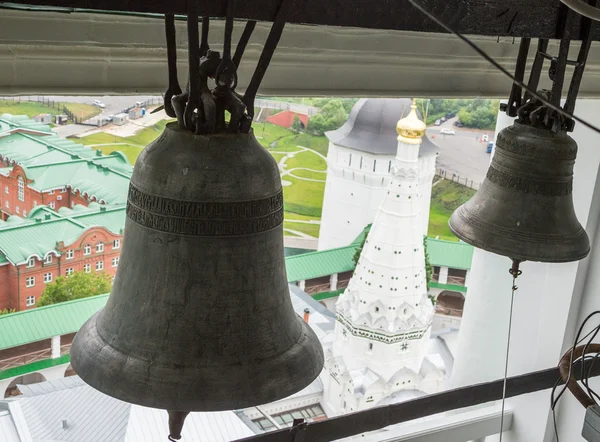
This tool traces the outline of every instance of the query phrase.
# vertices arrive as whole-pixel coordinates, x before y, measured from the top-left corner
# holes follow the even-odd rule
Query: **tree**
[[[303,126],[298,115],[294,115],[294,117],[291,125],[290,128],[293,132],[298,133],[303,130]]]
[[[112,287],[111,277],[104,272],[98,273],[93,273],[77,272],[67,277],[63,276],[58,277],[54,282],[47,285],[37,303],[38,306],[44,306],[72,300],[85,298],[110,292]]]
[[[322,135],[328,131],[337,129],[344,124],[348,116],[348,112],[345,110],[343,102],[341,99],[331,99],[321,108],[320,112],[313,116],[312,116],[307,125],[307,131],[318,135]]]
[[[13,309],[5,308],[4,309],[0,309],[0,316],[10,314],[16,312],[16,309],[12,308]]]
[[[358,261],[362,252],[365,243],[368,235],[368,231],[363,238],[362,242],[361,243],[357,248],[353,257],[353,262],[354,260],[355,268],[358,264]]]

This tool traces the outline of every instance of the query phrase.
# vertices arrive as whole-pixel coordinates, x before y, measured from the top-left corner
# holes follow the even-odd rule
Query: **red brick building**
[[[120,253],[122,246],[122,232],[125,220],[125,207],[108,208],[92,202],[89,207],[76,206],[74,210],[64,208],[59,214],[44,206],[37,206],[25,220],[15,216],[0,224],[0,309],[6,308],[20,310],[34,308],[47,283],[54,282],[58,276],[66,276],[78,271],[91,272],[105,272],[114,277],[118,266]]]
[[[2,115],[0,119],[0,161],[6,167],[0,168],[0,309],[13,308],[20,310],[34,307],[47,284],[59,277],[78,271],[98,272],[103,271],[114,276],[118,264],[125,216],[125,205],[132,167],[125,156],[120,151],[105,155],[98,151],[62,138],[50,131],[49,127],[35,122],[26,117]]]

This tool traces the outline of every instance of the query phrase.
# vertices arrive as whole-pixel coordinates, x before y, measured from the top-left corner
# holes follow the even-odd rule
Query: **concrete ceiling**
[[[287,25],[259,92],[264,95],[317,96],[459,97],[472,96],[507,97],[511,82],[462,42],[451,35],[303,25]],[[45,12],[3,10],[0,16],[0,95],[59,94],[160,94],[167,86],[166,54],[163,21],[159,19],[129,16],[84,13],[68,14]],[[270,28],[269,23],[259,23],[246,50],[240,69],[238,92],[243,90],[251,76]],[[473,37],[474,41],[509,70],[513,70],[519,43],[511,38]],[[581,97],[600,97],[600,53],[597,43],[593,43],[580,93]],[[177,32],[180,81],[185,84],[187,55],[185,22],[177,22]],[[210,37],[213,48],[219,48],[223,33],[223,22],[212,21]],[[238,22],[235,29],[234,43],[241,33],[244,23]],[[551,42],[548,52],[558,53],[557,42]],[[570,57],[575,59],[578,44],[574,42]]]

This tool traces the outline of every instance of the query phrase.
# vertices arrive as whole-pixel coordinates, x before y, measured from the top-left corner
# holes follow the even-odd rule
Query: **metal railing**
[[[477,190],[479,189],[481,183],[467,177],[460,176],[459,174],[449,171],[445,169],[440,168],[436,170],[436,175],[438,179],[444,179],[452,181],[470,188]]]
[[[51,359],[52,353],[51,348],[41,350],[37,351],[28,353],[10,358],[5,359],[0,362],[0,372],[6,370],[13,368],[47,359]],[[60,353],[62,355],[69,353],[71,344],[61,345]]]
[[[502,399],[504,379],[449,390],[386,406],[381,406],[320,421],[308,423],[304,422],[292,427],[240,439],[236,442],[329,442],[359,434],[377,430],[393,425],[414,420],[439,413],[465,408]],[[506,378],[506,398],[518,396],[552,388],[555,384],[562,385],[562,380],[558,367]],[[595,365],[588,363],[582,370],[595,377],[600,375],[600,364]],[[575,363],[572,372],[577,379],[582,371],[580,363]]]

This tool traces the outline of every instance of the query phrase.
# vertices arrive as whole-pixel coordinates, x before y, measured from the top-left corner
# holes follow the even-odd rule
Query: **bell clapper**
[[[182,438],[181,433],[184,423],[185,419],[190,412],[176,411],[168,410],[169,420],[169,433],[170,433],[168,437],[169,441],[174,442],[179,440]]]

